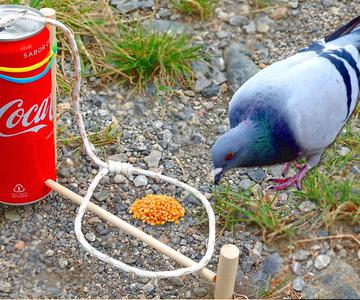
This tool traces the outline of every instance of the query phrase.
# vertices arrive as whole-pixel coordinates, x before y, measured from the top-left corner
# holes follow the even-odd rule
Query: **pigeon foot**
[[[301,166],[295,165],[298,170],[299,170],[297,174],[291,177],[271,180],[275,183],[279,183],[279,185],[273,186],[268,189],[270,189],[278,191],[283,190],[289,187],[290,186],[294,185],[299,189],[301,189],[301,181],[306,174],[310,169],[311,167],[307,164],[303,165],[305,166]]]
[[[292,163],[293,163],[296,169],[300,170],[303,167],[300,165],[295,161],[292,162],[287,162],[285,163],[283,168],[282,171],[282,176],[285,177],[288,171],[291,164]]]

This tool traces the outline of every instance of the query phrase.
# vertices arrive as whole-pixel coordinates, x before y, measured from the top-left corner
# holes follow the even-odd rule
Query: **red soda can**
[[[51,65],[54,61],[49,40],[49,31],[42,22],[36,22],[22,17],[25,13],[37,16],[43,16],[38,11],[27,7],[14,5],[0,5],[0,155],[0,202],[5,204],[20,205],[32,203],[41,199],[52,191],[44,185],[47,179],[56,180],[55,145],[53,115],[51,92],[52,88]]]

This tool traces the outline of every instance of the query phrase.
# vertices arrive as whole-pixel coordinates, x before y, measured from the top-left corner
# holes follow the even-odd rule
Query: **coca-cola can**
[[[47,179],[56,180],[55,141],[51,92],[52,88],[52,80],[50,68],[51,46],[49,40],[50,36],[49,31],[43,23],[30,20],[21,17],[25,14],[42,16],[39,11],[27,7],[15,5],[0,5],[0,56],[0,202],[5,204],[20,205],[32,203],[43,198],[52,191],[44,185]],[[36,69],[28,71],[31,66]],[[22,68],[26,72],[21,72]]]

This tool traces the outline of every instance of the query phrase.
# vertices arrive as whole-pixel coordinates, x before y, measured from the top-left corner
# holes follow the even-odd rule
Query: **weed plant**
[[[181,12],[185,14],[194,15],[199,15],[203,19],[207,18],[211,16],[215,8],[219,2],[219,0],[173,0],[172,2],[175,8]]]

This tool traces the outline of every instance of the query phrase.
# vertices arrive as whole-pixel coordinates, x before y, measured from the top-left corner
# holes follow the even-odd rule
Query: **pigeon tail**
[[[343,26],[339,28],[334,32],[327,36],[324,40],[326,43],[335,40],[352,32],[357,29],[360,25],[360,16],[358,16]]]

